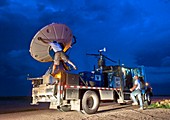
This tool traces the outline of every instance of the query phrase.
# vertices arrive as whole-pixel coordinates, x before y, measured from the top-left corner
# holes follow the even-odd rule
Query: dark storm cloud
[[[148,71],[149,74],[155,75],[159,75],[166,76],[168,74],[170,74],[170,68],[169,67],[163,68],[165,67],[149,67],[145,70]],[[168,79],[170,79],[170,76],[168,76]]]
[[[38,67],[34,64],[37,64],[35,60],[32,61],[32,59],[27,50],[11,50],[11,51],[5,54],[1,54],[0,59],[0,64],[1,70],[2,70],[0,74],[3,76],[4,75],[6,75],[6,73],[10,74],[10,77],[17,78],[22,75],[26,75],[25,76],[31,72],[29,71],[36,71],[34,72],[36,76],[40,75],[40,71],[38,71],[39,67]]]
[[[7,96],[9,95],[16,96],[31,95],[30,89],[27,88],[31,88],[31,81],[28,81],[27,79],[27,75],[30,74],[30,77],[41,77],[45,72],[48,67],[47,65],[41,65],[39,64],[31,58],[27,50],[11,50],[11,51],[5,54],[1,54],[0,59],[0,68],[1,70],[0,75],[2,79],[1,80],[2,86],[0,87],[0,91],[5,91],[0,93],[0,96]],[[41,72],[40,70],[41,68]]]
[[[22,41],[23,44],[25,42],[23,41],[22,40],[24,37],[23,37],[25,34],[23,30],[24,30],[23,25],[24,27],[24,23],[20,20],[27,20],[23,18],[25,17],[19,15],[5,14],[7,15],[3,17],[5,18],[0,20],[0,21],[2,25],[0,29],[1,37],[4,44],[2,45],[1,43],[2,49],[6,50],[9,49],[11,49],[13,47],[16,47],[15,50],[18,47],[22,47],[20,45],[21,40]],[[7,46],[9,47],[6,47]]]
[[[169,86],[170,82],[166,82],[162,81],[161,83],[153,83],[152,86],[154,86],[153,90],[152,88],[154,96],[156,96],[159,95],[157,96],[161,95],[165,95],[165,96],[169,95]]]
[[[1,48],[4,51],[0,51],[1,52],[7,51],[8,52],[11,50],[25,49],[25,48],[29,49],[29,45],[32,38],[36,31],[37,32],[40,28],[40,23],[37,22],[37,20],[31,18],[29,13],[20,13],[21,12],[20,9],[18,13],[17,9],[16,11],[11,11],[14,10],[4,8],[3,11],[0,16],[1,19],[0,20],[1,25],[0,30],[1,36],[1,40],[3,43],[4,44],[0,44]]]
[[[9,5],[9,0],[1,0],[0,3],[0,7],[6,6]]]
[[[163,58],[161,62],[162,62],[162,66],[169,67],[170,67],[170,56],[165,56],[167,57]]]
[[[12,95],[12,96],[26,94],[25,91],[28,91],[23,87],[28,88],[29,85],[30,87],[30,82],[29,84],[26,80],[28,70],[32,68],[31,66],[26,66],[30,64],[29,63],[27,64],[22,61],[26,61],[25,62],[29,60],[28,57],[29,59],[28,55],[27,58],[24,50],[18,51],[14,51],[14,50],[8,53],[1,54],[0,59],[0,68],[1,70],[0,75],[2,79],[1,78],[1,83],[3,83],[3,84],[0,88],[1,91],[5,91],[0,93],[1,96],[5,96]],[[18,92],[22,89],[24,92]],[[22,59],[24,60],[21,60]]]
[[[56,21],[69,23],[74,24],[81,25],[83,26],[89,23],[89,21],[99,19],[104,19],[106,15],[103,14],[102,16],[99,14],[98,13],[102,11],[102,12],[106,14],[107,13],[105,9],[100,7],[95,8],[95,11],[92,5],[92,7],[88,7],[80,5],[80,7],[75,6],[72,6],[75,2],[71,2],[69,5],[66,1],[67,4],[64,4],[60,5],[61,3],[54,2],[50,7],[52,9],[46,8],[45,7],[43,13],[40,17],[40,21]],[[75,20],[76,22],[76,23],[74,22]],[[60,7],[63,6],[62,8]],[[105,8],[107,9],[106,6]],[[71,5],[72,7],[70,7]]]
[[[170,3],[170,0],[159,0],[165,3]]]
[[[136,60],[137,64],[142,65],[149,66],[162,67],[160,66],[166,67],[170,67],[169,62],[170,64],[170,58],[169,60],[170,54],[170,48],[170,44],[169,40],[170,36],[166,38],[164,38],[164,37],[158,41],[156,42],[153,41],[149,43],[149,42],[146,44],[147,43],[143,44],[142,44],[137,47],[139,47],[138,50],[135,55],[136,55]],[[141,47],[142,46],[144,47]]]

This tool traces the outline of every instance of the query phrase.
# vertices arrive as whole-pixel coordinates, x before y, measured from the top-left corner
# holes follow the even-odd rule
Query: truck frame
[[[62,111],[66,111],[73,110],[82,111],[82,109],[85,113],[90,114],[96,113],[99,107],[100,103],[105,101],[110,102],[117,102],[121,104],[124,104],[130,101],[131,101],[129,88],[131,87],[133,83],[133,79],[132,78],[130,84],[126,85],[127,81],[128,79],[126,75],[116,75],[116,72],[121,73],[123,74],[129,70],[134,74],[135,70],[142,70],[138,68],[132,69],[123,67],[124,66],[108,66],[112,69],[108,70],[105,70],[101,73],[97,71],[87,72],[87,71],[76,74],[70,73],[65,71],[61,71],[57,73],[54,77],[47,73],[42,77],[38,78],[28,78],[28,80],[32,80],[33,87],[32,90],[32,105],[37,105],[37,103],[42,102],[49,102],[50,104],[49,108],[52,109],[57,109]],[[107,75],[107,79],[105,78]]]

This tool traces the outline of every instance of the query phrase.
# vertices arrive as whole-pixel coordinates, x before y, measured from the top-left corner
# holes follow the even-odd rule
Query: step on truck
[[[133,76],[137,75],[145,79],[144,68],[143,66],[132,68],[126,67],[119,64],[117,65],[107,66],[105,60],[109,60],[115,64],[117,62],[112,60],[103,54],[106,50],[105,48],[98,51],[98,54],[86,54],[89,56],[98,56],[98,66],[92,70],[88,71],[82,71],[77,74],[71,72],[71,67],[67,65],[62,61],[55,75],[51,75],[51,65],[45,74],[41,77],[32,78],[34,77],[28,77],[28,80],[32,80],[32,101],[31,105],[37,105],[42,102],[50,102],[49,109],[56,109],[62,111],[69,111],[71,110],[82,111],[88,114],[92,114],[96,113],[99,107],[101,102],[116,102],[122,104],[124,104],[132,100],[130,98],[130,93],[129,89],[133,86]],[[46,26],[39,31],[38,31],[31,42],[30,49],[30,53],[33,58],[40,62],[49,62],[53,61],[53,54],[51,49],[49,45],[44,44],[38,40],[39,38],[48,40],[54,40],[58,42],[62,42],[65,46],[64,47],[65,54],[76,42],[76,38],[72,34],[71,30],[67,26],[63,24],[52,23],[52,24]],[[149,104],[150,100],[151,99],[145,98]],[[149,93],[149,98],[151,92],[147,92]]]

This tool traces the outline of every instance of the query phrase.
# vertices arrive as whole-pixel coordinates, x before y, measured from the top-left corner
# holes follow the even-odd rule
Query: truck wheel
[[[97,94],[95,93],[97,92],[92,91],[88,90],[90,91],[86,91],[83,96],[82,101],[82,107],[84,111],[88,114],[92,114],[96,113],[99,107],[99,98]]]

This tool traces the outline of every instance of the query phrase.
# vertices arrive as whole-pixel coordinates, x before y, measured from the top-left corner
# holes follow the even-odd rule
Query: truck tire
[[[83,109],[85,113],[89,114],[93,114],[96,113],[99,107],[99,98],[97,94],[96,93],[96,92],[88,90],[88,91],[85,92],[82,99],[82,109]]]

